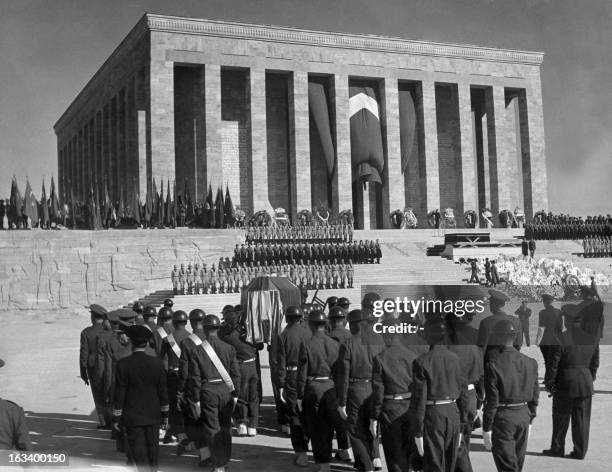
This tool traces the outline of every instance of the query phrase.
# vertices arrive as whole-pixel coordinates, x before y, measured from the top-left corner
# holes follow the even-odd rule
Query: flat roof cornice
[[[490,61],[537,65],[542,63],[544,53],[539,52],[491,48],[469,45],[440,43],[364,34],[330,32],[275,26],[160,15],[145,14],[150,31],[157,31],[265,41],[294,44],[399,53]]]

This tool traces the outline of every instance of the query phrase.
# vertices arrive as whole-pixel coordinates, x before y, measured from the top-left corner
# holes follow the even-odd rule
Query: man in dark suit
[[[0,398],[0,450],[6,450],[31,451],[32,447],[23,409],[16,404],[8,400],[4,400]],[[0,358],[0,368],[4,367],[4,361]]]
[[[166,374],[163,363],[160,359],[146,354],[145,349],[152,336],[152,332],[143,325],[135,325],[125,329],[126,334],[131,339],[134,354],[118,361],[116,371],[115,392],[113,410],[113,428],[119,431],[120,423],[125,429],[130,458],[135,464],[138,470],[157,471],[159,447],[158,441],[160,425],[162,429],[167,429],[169,408],[167,389]]]
[[[79,358],[80,372],[80,376],[86,385],[90,386],[92,393],[99,422],[98,429],[110,429],[110,418],[105,407],[105,397],[103,387],[98,380],[99,376],[96,373],[97,364],[96,359],[97,354],[98,338],[101,334],[105,334],[104,321],[108,312],[98,304],[93,304],[89,307],[91,314],[91,326],[86,327],[81,333],[80,338],[80,353]]]
[[[543,451],[543,455],[564,456],[565,439],[571,418],[572,428],[573,451],[566,457],[576,459],[583,459],[587,453],[589,435],[592,398],[594,391],[593,385],[599,364],[599,350],[596,334],[587,332],[583,328],[584,320],[579,306],[573,305],[566,305],[561,308],[570,328],[562,336],[561,345],[555,346],[552,352],[550,364],[545,380],[546,389],[553,394],[553,427],[551,448]]]

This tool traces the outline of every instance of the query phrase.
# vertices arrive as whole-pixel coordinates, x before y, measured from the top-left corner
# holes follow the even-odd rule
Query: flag
[[[178,215],[178,207],[177,209],[178,201],[176,185],[176,181],[173,181],[173,193],[172,191],[173,198],[172,202],[171,209],[174,225],[174,227],[176,227]]]
[[[400,86],[399,93],[399,106],[400,128],[401,165],[402,172],[404,174],[413,154],[415,141],[417,120],[415,106],[414,98],[410,89],[402,89]]]
[[[327,169],[328,176],[332,176],[334,171],[335,163],[335,154],[330,123],[330,119],[327,94],[326,93],[326,86],[324,80],[327,82],[327,78],[323,79],[309,78],[308,89],[309,109],[310,115],[314,123],[316,131],[318,135]]]
[[[132,201],[131,205],[132,209],[132,217],[139,226],[141,222],[141,213],[139,193],[135,184],[132,192]]]
[[[212,190],[212,188],[210,184],[209,183],[209,188],[207,197],[206,202],[207,212],[209,219],[209,227],[211,228],[215,228],[216,226],[216,221],[214,205]]]
[[[234,210],[233,203],[230,194],[228,185],[226,183],[226,190],[224,206],[224,220],[226,224],[231,224],[234,218],[233,216]]]
[[[40,210],[41,226],[46,228],[49,224],[49,209],[44,181],[43,177],[42,188],[42,192],[40,206]]]
[[[147,190],[146,194],[144,210],[144,219],[148,227],[150,224],[153,212],[153,202],[152,191]]]
[[[121,187],[119,204],[117,218],[116,222],[116,226],[119,226],[124,218],[126,217],[125,213],[124,202],[125,202],[124,197],[124,192],[123,187]]]
[[[98,194],[98,186],[96,185],[94,196],[93,206],[94,212],[94,219],[93,217],[94,225],[94,230],[100,230],[102,227],[101,215],[100,202]]]
[[[71,218],[72,222],[71,223],[72,228],[75,229],[76,227],[76,202],[74,198],[74,196],[73,189],[69,179],[68,184],[70,191],[70,208]]]
[[[160,192],[157,204],[157,223],[158,227],[163,228],[165,223],[164,207],[163,188],[163,178],[160,182]]]
[[[224,211],[223,192],[221,186],[219,186],[216,197],[215,205],[215,209],[216,227],[219,228],[224,228]]]
[[[22,219],[23,199],[18,188],[17,180],[15,176],[13,176],[11,187],[11,192],[9,206],[9,217],[14,224],[18,226]]]
[[[167,191],[165,205],[165,214],[167,226],[171,227],[175,227],[174,215],[171,197],[170,190],[170,183],[168,178],[167,185]]]
[[[33,228],[38,222],[38,203],[32,191],[32,189],[28,179],[27,178],[26,183],[25,198],[23,210],[23,214],[26,218],[29,217]]]
[[[152,224],[153,226],[157,224],[157,218],[158,208],[159,196],[157,190],[155,179],[153,179],[152,184],[152,211],[151,218]]]
[[[353,80],[349,85],[349,106],[351,149],[351,157],[353,172],[353,181],[359,180],[363,182],[368,181],[382,183],[381,177],[384,166],[384,159],[379,108],[378,90],[369,81]]]
[[[184,202],[185,207],[186,211],[185,219],[185,223],[187,226],[192,223],[195,215],[194,208],[190,193],[189,187],[189,183],[188,179],[185,179]]]
[[[52,221],[58,222],[61,218],[61,212],[54,181],[53,175],[51,179],[50,212],[50,217]]]
[[[108,182],[105,178],[105,189],[104,204],[104,208],[102,213],[104,222],[110,217],[111,203],[108,187]]]

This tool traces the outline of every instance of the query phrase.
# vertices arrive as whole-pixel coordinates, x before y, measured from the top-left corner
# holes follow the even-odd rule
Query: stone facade
[[[135,187],[142,199],[154,181],[175,181],[181,190],[185,179],[201,202],[210,183],[213,188],[229,186],[234,202],[250,212],[282,206],[294,217],[298,211],[323,203],[336,212],[352,208],[356,214],[370,213],[366,226],[389,227],[389,212],[410,205],[421,220],[434,208],[453,207],[461,224],[461,212],[489,206],[494,214],[505,208],[523,207],[527,214],[548,206],[540,69],[543,53],[435,43],[355,34],[342,34],[147,14],[140,20],[56,123],[60,194],[69,199],[71,188],[75,199],[85,199],[91,188],[101,188],[107,181],[112,200]],[[369,207],[364,213],[364,196],[352,185],[348,96],[349,80],[367,80],[378,85],[385,159],[382,186],[368,191]],[[334,172],[328,176],[308,106],[308,82],[325,82],[336,160]],[[409,89],[415,103],[418,120],[412,159],[403,175],[401,167],[401,129],[398,93]]]

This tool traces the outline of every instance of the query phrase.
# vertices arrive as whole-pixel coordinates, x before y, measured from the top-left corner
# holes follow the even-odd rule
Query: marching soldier
[[[375,437],[380,426],[383,448],[388,470],[392,472],[404,472],[412,469],[415,452],[414,440],[411,433],[413,429],[409,408],[412,395],[413,364],[417,357],[414,353],[405,348],[399,341],[398,335],[386,333],[383,336],[386,348],[374,358],[372,374],[372,404],[370,424],[370,433]],[[398,321],[394,320],[386,320],[383,325],[392,326]]]
[[[521,335],[514,339],[516,349],[520,350],[522,339],[521,327],[518,318],[506,314],[503,310],[505,303],[510,300],[505,294],[497,290],[491,289],[488,291],[491,316],[484,318],[480,323],[478,331],[477,344],[485,351],[485,362],[487,362],[489,354],[495,350],[496,346],[499,346],[498,342],[493,335],[493,329],[501,320],[509,320],[515,327],[515,331]]]
[[[526,346],[530,346],[529,321],[532,313],[531,309],[527,305],[527,300],[522,300],[520,307],[515,311],[515,315],[517,315],[519,319],[521,325],[521,329],[524,337]]]
[[[483,436],[485,448],[492,451],[494,460],[498,471],[515,471],[520,472],[523,468],[531,424],[536,416],[539,394],[537,362],[516,350],[513,346],[516,336],[520,333],[510,320],[503,320],[495,325],[494,332],[502,344],[497,355],[491,357],[485,368],[485,401],[483,411]]]
[[[563,305],[562,310],[568,322],[568,330],[562,335],[562,344],[553,348],[550,364],[545,381],[546,390],[551,392],[553,397],[553,427],[551,445],[550,449],[544,450],[543,455],[563,457],[565,449],[565,439],[571,419],[573,449],[567,457],[574,459],[584,459],[588,448],[592,397],[594,393],[594,383],[599,365],[599,347],[597,343],[597,333],[589,333],[583,329],[583,314],[577,305]]]
[[[126,333],[132,342],[133,354],[118,361],[116,368],[116,377],[113,407],[113,429],[119,430],[120,426],[124,428],[130,456],[138,470],[157,470],[159,447],[158,441],[160,425],[162,429],[166,429],[168,425],[168,415],[169,409],[165,368],[159,359],[147,355],[144,351],[153,333],[145,327],[140,325],[126,327]]]
[[[241,386],[235,413],[235,418],[238,424],[238,436],[256,436],[259,416],[259,401],[258,384],[259,378],[256,366],[257,349],[251,344],[246,342],[240,328],[240,314],[232,307],[223,313],[224,328],[220,335],[222,340],[233,347],[236,351],[240,372]]]
[[[11,401],[0,398],[0,450],[5,450],[32,451],[32,446],[23,409],[19,406]],[[0,358],[0,369],[5,365],[4,361]]]
[[[351,336],[351,332],[346,327],[346,310],[336,304],[329,310],[328,318],[330,323],[330,328],[329,336],[334,339],[336,339],[341,344],[347,341]]]
[[[195,411],[201,411],[200,418],[202,426],[203,438],[202,445],[209,450],[210,456],[204,458],[202,465],[212,464],[214,472],[224,472],[231,455],[232,438],[231,433],[231,421],[232,413],[237,402],[241,379],[235,349],[217,336],[221,325],[219,318],[214,315],[206,315],[202,324],[204,329],[205,340],[195,336],[193,340],[197,347],[190,358],[188,367],[193,381],[192,389],[194,398],[198,398],[195,407]]]
[[[345,343],[340,345],[337,380],[337,390],[339,410],[341,417],[348,422],[349,437],[355,458],[356,467],[367,472],[375,470],[381,464],[374,464],[374,452],[376,436],[371,434],[369,428],[369,421],[371,417],[372,374],[373,360],[385,347],[383,343],[369,335],[368,330],[371,330],[369,312],[365,310],[353,310],[347,315],[351,336]]]
[[[89,307],[91,315],[91,325],[82,331],[80,337],[80,353],[79,358],[80,372],[80,376],[86,385],[90,386],[92,393],[99,423],[97,429],[110,429],[110,418],[105,407],[105,399],[103,387],[98,381],[99,377],[96,373],[96,358],[98,342],[98,337],[105,332],[104,323],[107,313],[106,309],[97,304],[93,304]]]
[[[467,419],[467,381],[463,375],[459,358],[446,347],[447,329],[443,319],[428,319],[425,325],[425,335],[432,349],[416,359],[413,365],[413,395],[411,407],[415,416],[415,441],[418,452],[423,458],[423,471],[428,472],[441,471],[454,472],[459,448],[462,441],[461,434],[466,431]]]
[[[144,323],[144,326],[148,328],[153,334],[149,341],[149,344],[146,351],[149,355],[153,355],[158,356],[160,351],[161,347],[158,340],[158,336],[155,336],[158,327],[156,321],[157,317],[157,313],[154,307],[148,305],[143,308],[142,315]]]
[[[335,389],[332,377],[338,357],[338,343],[326,335],[325,328],[327,320],[323,312],[315,309],[309,316],[309,326],[313,336],[306,342],[302,344],[299,359],[297,387],[298,407],[300,411],[303,403],[304,415],[312,444],[313,456],[320,472],[329,472],[332,455],[332,445],[334,425],[339,423]]]
[[[298,406],[298,366],[303,345],[309,340],[310,334],[301,325],[303,313],[300,307],[291,306],[286,309],[285,316],[287,324],[278,339],[277,359],[278,373],[278,395],[284,406],[289,424],[291,441],[295,456],[295,464],[305,468],[308,464],[307,456],[308,442],[305,434],[301,410]]]
[[[185,329],[188,319],[187,314],[183,311],[179,311],[172,313],[172,330],[167,332],[167,336],[163,339],[160,357],[167,360],[167,383],[169,402],[170,407],[169,412],[169,426],[164,439],[164,444],[169,443],[172,436],[176,437],[179,443],[184,442],[187,438],[184,429],[184,423],[182,414],[178,409],[177,396],[179,380],[179,372],[181,353],[181,344],[187,337],[190,333]],[[161,316],[163,308],[159,311]]]

